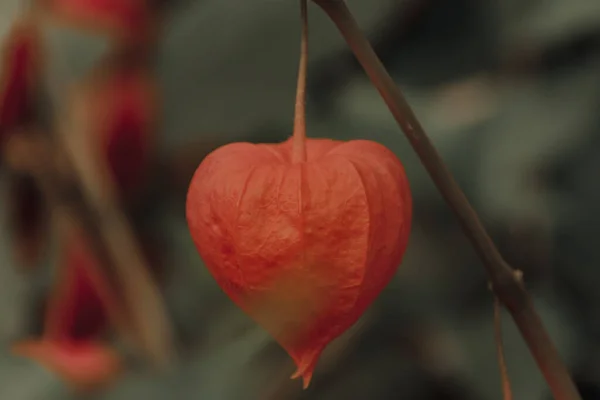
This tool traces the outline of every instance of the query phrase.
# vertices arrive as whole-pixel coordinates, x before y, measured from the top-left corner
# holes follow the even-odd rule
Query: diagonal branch
[[[458,219],[460,224],[482,261],[490,278],[494,292],[503,305],[508,309],[553,393],[554,397],[559,400],[576,400],[581,399],[570,376],[533,305],[532,301],[523,284],[520,276],[503,259],[475,211],[456,182],[425,132],[411,108],[368,42],[350,11],[343,0],[313,0],[333,21],[384,100],[393,116],[411,144],[441,194]]]
[[[513,400],[512,389],[505,359],[502,332],[502,325],[501,304],[498,298],[494,297],[494,323],[495,339],[497,350],[497,355],[502,385],[503,399],[506,400]]]

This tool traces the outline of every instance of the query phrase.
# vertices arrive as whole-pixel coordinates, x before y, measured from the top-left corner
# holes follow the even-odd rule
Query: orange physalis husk
[[[83,240],[74,239],[68,245],[65,262],[65,267],[59,279],[56,289],[48,304],[43,337],[38,340],[27,340],[13,345],[13,351],[20,355],[31,358],[53,371],[68,383],[78,390],[86,390],[93,389],[111,382],[120,372],[121,364],[119,355],[107,345],[102,342],[102,337],[110,326],[117,308],[116,300],[110,290],[107,282],[101,273],[95,260]]]
[[[303,377],[306,386],[310,381],[317,359],[326,345],[354,324],[395,274],[407,246],[411,222],[412,204],[408,181],[400,161],[390,150],[375,142],[362,140],[345,142],[323,139],[307,139],[306,144],[306,162],[292,163],[292,141],[274,145],[262,144],[236,143],[223,146],[206,157],[197,170],[190,184],[187,200],[187,219],[196,247],[214,278],[235,303],[260,322],[261,316],[250,300],[276,291],[279,278],[297,283],[272,300],[298,308],[316,298],[314,309],[298,320],[295,313],[280,313],[280,319],[263,323],[296,362],[298,369],[294,376]]]

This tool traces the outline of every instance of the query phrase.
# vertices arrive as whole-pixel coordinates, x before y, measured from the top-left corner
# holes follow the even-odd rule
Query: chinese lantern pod
[[[395,274],[407,246],[412,216],[412,203],[409,186],[402,164],[391,151],[378,143],[362,140],[344,142],[325,139],[306,139],[306,162],[292,162],[292,139],[280,144],[233,143],[219,148],[205,158],[192,178],[187,197],[187,221],[195,244],[208,269],[228,296],[269,332],[286,349],[298,367],[293,377],[302,377],[307,388],[320,354],[327,344],[354,324]],[[278,310],[275,317],[265,318],[264,308],[275,306]],[[257,299],[267,299],[262,305]]]
[[[35,360],[57,374],[68,383],[79,389],[86,389],[109,383],[120,372],[120,358],[112,349],[99,341],[109,326],[111,309],[114,310],[115,302],[110,297],[109,287],[99,272],[97,264],[83,241],[75,239],[68,246],[65,259],[65,267],[54,293],[49,300],[43,337],[38,340],[30,340],[18,343],[12,348],[15,353]]]

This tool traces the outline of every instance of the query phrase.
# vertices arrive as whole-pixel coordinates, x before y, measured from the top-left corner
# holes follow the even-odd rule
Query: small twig
[[[493,286],[496,296],[507,307],[553,393],[556,400],[579,400],[580,396],[570,376],[534,307],[531,299],[520,279],[503,259],[479,218],[446,166],[399,89],[379,59],[343,0],[314,0],[333,21],[382,97],[448,205],[456,215],[463,230],[482,260]]]
[[[495,339],[497,351],[497,355],[501,378],[502,386],[503,400],[513,400],[512,390],[504,353],[502,333],[502,317],[501,312],[502,306],[500,301],[496,296],[494,299],[494,323]]]

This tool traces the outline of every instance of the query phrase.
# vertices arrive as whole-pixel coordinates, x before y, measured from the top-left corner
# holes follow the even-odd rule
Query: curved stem
[[[547,382],[556,400],[581,400],[577,389],[533,305],[532,301],[523,284],[520,272],[512,269],[503,259],[479,218],[428,137],[411,108],[368,42],[350,11],[343,0],[312,0],[321,7],[337,27],[385,102],[393,116],[416,152],[438,190],[457,217],[463,230],[481,259],[492,283],[494,293],[509,311]]]
[[[298,75],[296,95],[295,108],[293,137],[292,162],[297,163],[306,161],[306,112],[305,108],[306,100],[306,86],[308,58],[308,23],[307,0],[300,0],[301,18],[302,24],[300,57]]]

